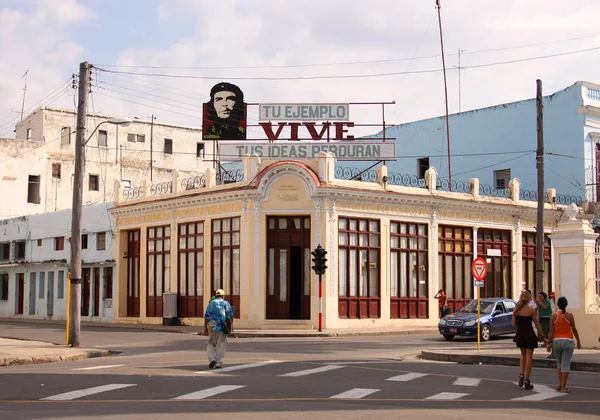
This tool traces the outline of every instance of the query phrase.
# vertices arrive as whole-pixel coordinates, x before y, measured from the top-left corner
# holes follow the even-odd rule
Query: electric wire
[[[384,73],[357,74],[351,75],[324,75],[302,76],[285,76],[281,77],[261,76],[256,77],[236,76],[229,76],[228,79],[233,80],[283,81],[288,80],[313,80],[336,79],[346,79],[369,78],[383,77],[399,75],[416,74],[438,73],[443,71],[443,69],[423,69],[421,70],[388,72]],[[592,51],[599,50],[600,46],[590,48],[546,55],[533,57],[472,65],[466,66],[462,66],[461,69],[471,69],[518,63],[575,54]],[[223,76],[209,76],[187,75],[160,73],[143,73],[114,70],[110,70],[101,66],[95,65],[98,70],[104,72],[118,74],[125,74],[150,77],[161,77],[177,79],[221,80]],[[456,71],[456,68],[451,69]]]
[[[440,57],[440,53],[435,55],[407,57],[389,59],[358,61],[323,63],[301,64],[275,65],[237,66],[160,66],[138,65],[97,64],[101,67],[124,68],[164,69],[212,70],[249,69],[265,69],[288,68],[299,68],[322,67],[351,65],[374,64],[388,63],[426,59],[435,59]],[[493,48],[480,50],[468,51],[463,50],[462,54],[474,54],[503,51],[550,45],[578,40],[593,38],[600,36],[600,35],[590,35],[588,36],[578,37],[562,40],[500,48]],[[459,55],[456,53],[450,53],[445,56],[454,56]]]

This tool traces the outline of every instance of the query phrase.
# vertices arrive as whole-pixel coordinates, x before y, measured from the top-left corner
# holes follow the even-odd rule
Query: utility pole
[[[27,82],[28,70],[26,70],[26,71],[22,77],[23,78],[24,76],[25,80],[23,92],[23,97],[21,113],[21,122],[23,119],[24,109],[26,92],[27,88]]]
[[[537,164],[537,190],[538,200],[537,207],[536,250],[536,266],[535,289],[534,293],[536,294],[543,290],[544,274],[544,205],[545,201],[544,184],[544,151],[543,128],[543,114],[542,91],[542,81],[538,79],[536,82],[537,87],[536,98],[537,120],[537,154],[536,158]]]
[[[75,151],[75,164],[73,188],[72,223],[71,241],[70,245],[71,253],[70,291],[71,295],[69,310],[69,318],[68,345],[78,348],[80,344],[81,302],[81,251],[82,217],[83,166],[87,120],[87,100],[89,88],[90,72],[90,65],[86,62],[80,63],[76,134]]]
[[[449,191],[452,191],[452,181],[451,162],[450,139],[449,119],[448,100],[448,91],[447,86],[446,71],[444,51],[442,30],[441,17],[441,7],[440,0],[435,0],[438,13],[438,17],[440,38],[442,60],[443,70],[444,85],[445,95],[445,108],[446,130],[447,138],[448,160],[448,169],[449,187]]]
[[[152,184],[153,176],[153,123],[156,117],[152,113],[151,120],[151,129],[150,148],[150,180]]]

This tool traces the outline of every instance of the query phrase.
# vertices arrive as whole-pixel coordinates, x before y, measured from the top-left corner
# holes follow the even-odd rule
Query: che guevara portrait
[[[210,94],[210,101],[203,104],[203,139],[208,140],[235,140],[246,139],[246,105],[244,102],[244,94],[238,86],[227,82],[221,82],[212,87]]]

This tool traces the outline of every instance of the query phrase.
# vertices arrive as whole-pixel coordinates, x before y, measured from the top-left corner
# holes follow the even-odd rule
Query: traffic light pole
[[[318,331],[321,332],[322,330],[323,319],[322,318],[322,275],[320,274],[318,275],[319,279],[319,324]]]
[[[328,258],[325,258],[327,251],[321,247],[320,243],[315,250],[311,252],[314,258],[312,260],[315,264],[312,268],[318,276],[319,284],[319,320],[318,331],[321,332],[323,327],[323,321],[322,312],[323,308],[322,299],[322,275],[326,272],[324,271],[328,268],[325,264]]]

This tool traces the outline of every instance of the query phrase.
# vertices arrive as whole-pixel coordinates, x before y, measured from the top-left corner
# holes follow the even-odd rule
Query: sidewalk
[[[513,343],[502,343],[502,345],[497,345],[492,341],[480,344],[481,351],[477,351],[477,342],[469,342],[469,346],[457,346],[453,345],[446,349],[424,350],[421,351],[421,359],[426,360],[450,362],[461,364],[490,364],[508,366],[519,366],[520,358],[520,353]],[[574,351],[571,364],[571,370],[577,371],[600,372],[600,349],[583,349]],[[533,363],[533,367],[539,367],[556,369],[556,360],[546,358],[550,355],[543,346],[534,351]]]
[[[70,348],[63,345],[58,345],[36,341],[10,339],[0,338],[0,366],[6,366],[22,364],[31,364],[78,360],[88,358],[106,356],[110,354],[109,350],[86,348]]]

